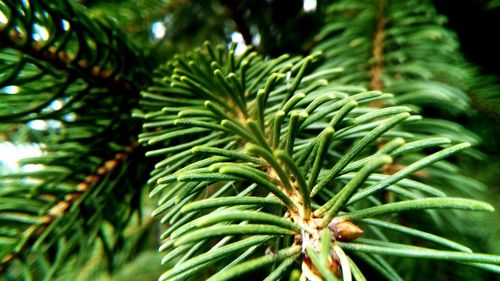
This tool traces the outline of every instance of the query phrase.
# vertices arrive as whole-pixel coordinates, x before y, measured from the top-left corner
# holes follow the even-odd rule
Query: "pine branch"
[[[480,139],[452,121],[425,118],[416,114],[422,108],[450,109],[439,116],[469,112],[466,92],[481,84],[458,52],[455,36],[442,27],[444,19],[435,13],[430,1],[340,0],[326,7],[326,25],[319,33],[310,56],[268,58],[249,49],[237,56],[235,44],[214,47],[210,43],[168,61],[149,74],[145,60],[111,22],[87,15],[87,11],[72,2],[36,0],[16,2],[0,1],[0,105],[0,127],[6,129],[5,139],[40,143],[41,155],[21,160],[19,165],[32,164],[40,169],[0,175],[0,224],[0,269],[9,279],[48,280],[57,278],[90,259],[93,252],[106,257],[109,272],[129,258],[126,229],[133,224],[132,216],[143,207],[139,202],[150,163],[155,164],[147,183],[158,206],[151,214],[160,218],[162,262],[166,269],[159,280],[219,280],[242,279],[277,280],[298,271],[302,280],[366,280],[363,274],[368,266],[391,281],[412,277],[412,267],[401,261],[410,258],[446,260],[459,263],[461,275],[462,265],[500,273],[500,256],[472,252],[474,238],[467,238],[468,246],[454,241],[456,234],[471,225],[463,223],[464,211],[494,211],[486,202],[456,197],[464,194],[475,197],[486,189],[483,185],[461,174],[452,157],[460,153],[480,157],[478,151],[467,149]],[[235,2],[222,0],[249,45],[251,35]],[[175,10],[172,1],[161,6],[188,23],[197,22],[189,4]],[[56,122],[53,128],[41,129],[37,137],[24,137],[22,131],[34,131],[33,121]],[[210,30],[212,24],[227,25],[225,17],[210,17],[199,30]],[[165,11],[144,6],[142,13],[156,17]],[[221,6],[209,2],[198,5],[212,12]],[[120,22],[136,22],[140,17],[134,15]],[[135,142],[140,124],[135,118],[142,120],[142,131]],[[116,14],[138,5],[135,1]],[[166,38],[175,38],[181,27]],[[148,148],[145,161],[141,146]]]
[[[60,1],[56,4],[47,3],[43,1],[33,1],[29,6],[21,5],[21,10],[12,2],[6,0],[4,13],[9,15],[9,21],[0,28],[1,47],[16,49],[36,59],[48,62],[57,68],[73,75],[88,77],[94,83],[108,87],[115,87],[128,91],[136,91],[145,81],[144,73],[137,72],[142,64],[137,51],[126,42],[124,37],[103,21],[87,18],[72,4],[65,1]],[[59,32],[50,33],[55,27]],[[75,21],[73,17],[78,17],[80,21]]]
[[[391,97],[378,92],[329,84],[321,79],[332,75],[331,71],[310,72],[307,66],[319,59],[315,56],[298,59],[284,57],[268,61],[251,52],[237,58],[231,48],[226,53],[207,44],[204,49],[173,60],[159,70],[160,81],[143,93],[144,131],[140,136],[140,142],[151,147],[148,156],[160,156],[150,179],[153,189],[150,195],[158,198],[159,207],[153,213],[162,217],[161,222],[170,226],[161,236],[165,239],[159,250],[165,253],[164,262],[175,259],[180,261],[162,275],[161,280],[175,280],[179,278],[197,278],[200,271],[212,266],[226,268],[212,277],[217,280],[235,277],[236,272],[251,271],[273,260],[264,253],[265,244],[269,239],[280,241],[269,245],[278,253],[300,246],[303,251],[292,258],[302,262],[302,274],[310,279],[339,278],[340,272],[351,272],[348,253],[343,253],[341,241],[349,243],[365,231],[351,220],[414,209],[426,209],[444,207],[473,210],[492,210],[488,203],[431,197],[445,195],[436,188],[408,179],[423,169],[437,168],[440,160],[466,148],[470,144],[458,144],[442,149],[435,147],[451,142],[447,139],[427,139],[423,136],[407,143],[403,138],[413,140],[399,128],[411,119],[408,107],[373,108],[364,105]],[[378,176],[392,160],[408,156],[409,164],[391,175]],[[376,194],[383,190],[394,192],[398,203],[384,204],[378,200]],[[285,272],[278,268],[265,273],[275,279]],[[439,151],[428,156],[421,150],[431,146]],[[280,208],[270,208],[269,204],[278,201]],[[320,240],[325,230],[329,235],[324,235],[333,241]],[[332,263],[341,265],[330,273]],[[237,257],[232,263],[222,257]],[[405,233],[421,233],[417,229]],[[349,252],[356,248],[345,246]],[[321,258],[317,253],[328,253]],[[248,253],[253,253],[254,258],[249,258]]]
[[[429,2],[399,3],[395,1],[356,1],[351,4],[341,3],[330,5],[327,14],[327,23],[316,37],[317,44],[313,51],[323,51],[328,63],[320,67],[344,67],[348,74],[340,81],[346,83],[357,83],[368,87],[384,87],[385,91],[395,94],[395,102],[399,104],[409,104],[426,108],[437,108],[439,112],[457,114],[467,112],[469,100],[466,94],[475,78],[476,73],[466,64],[458,49],[458,44],[454,34],[442,27],[446,19],[437,14]],[[375,68],[366,70],[366,61],[370,61]],[[419,5],[418,9],[408,9],[408,5]],[[368,49],[367,41],[372,42],[372,49]],[[383,71],[378,71],[381,65]]]
[[[137,152],[132,157],[130,148],[126,148],[134,138],[139,124],[131,119],[131,110],[138,101],[138,87],[144,86],[146,69],[140,55],[121,34],[107,23],[87,17],[83,8],[66,1],[49,2],[37,0],[19,2],[5,1],[0,3],[1,12],[6,18],[0,27],[0,48],[2,76],[0,80],[0,89],[5,90],[0,96],[0,121],[4,127],[15,130],[25,128],[29,131],[39,131],[36,139],[13,138],[13,144],[25,143],[30,146],[37,140],[42,155],[20,160],[20,166],[33,164],[36,169],[32,171],[19,170],[0,177],[0,201],[6,202],[0,211],[0,221],[9,227],[0,229],[2,270],[12,279],[50,279],[60,273],[66,265],[75,262],[80,263],[88,257],[100,241],[111,259],[120,249],[121,233],[137,209],[142,177],[133,178],[148,165],[133,163],[141,158]],[[117,213],[109,212],[111,206]]]
[[[92,188],[99,184],[107,174],[116,169],[128,157],[132,154],[137,146],[137,143],[133,143],[125,148],[124,152],[117,153],[114,158],[105,162],[97,171],[97,173],[86,176],[84,181],[80,183],[75,187],[74,192],[65,193],[64,200],[60,201],[56,198],[49,209],[47,213],[39,218],[36,223],[27,228],[21,235],[22,239],[13,252],[9,253],[3,257],[0,263],[0,273],[6,271],[10,263],[17,259],[23,259],[24,252],[28,249],[34,250],[38,247],[33,246],[39,244],[38,238],[47,236],[43,231],[53,231],[51,224],[59,220],[70,212],[71,208],[76,209],[81,203],[81,198]]]
[[[329,76],[343,83],[353,83],[374,87],[396,94],[392,102],[410,106],[415,112],[420,110],[414,106],[441,108],[448,112],[451,98],[457,102],[453,104],[464,111],[468,100],[460,90],[466,84],[463,77],[459,78],[452,74],[460,71],[472,81],[474,79],[468,69],[461,70],[454,64],[462,58],[455,48],[456,42],[439,25],[441,19],[434,17],[435,12],[429,4],[421,5],[419,10],[407,9],[408,5],[390,1],[358,1],[351,3],[331,4],[327,12],[327,19],[331,20],[315,38],[319,42],[314,50],[323,52],[328,62],[319,68],[335,66],[344,67],[346,75]],[[478,137],[459,125],[445,120],[435,119],[421,119],[404,129],[418,138],[431,135],[447,137],[454,142],[469,142],[475,145],[480,142]],[[446,55],[431,58],[434,51],[426,46],[436,44],[435,40],[451,46],[443,51]],[[454,185],[453,180],[434,170],[431,174]],[[396,170],[407,163],[394,163],[386,171]],[[423,41],[416,46],[412,41],[412,35]],[[480,158],[481,154],[477,151],[467,151],[468,154]],[[417,65],[424,66],[428,74],[418,77],[424,70]],[[377,107],[382,106],[378,100],[370,105]],[[433,181],[428,174],[421,180]],[[443,72],[445,68],[449,68],[448,72]],[[368,60],[370,68],[366,68]],[[419,171],[420,176],[426,174]]]

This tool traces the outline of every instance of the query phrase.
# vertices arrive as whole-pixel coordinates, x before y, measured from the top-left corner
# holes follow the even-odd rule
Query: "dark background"
[[[449,20],[447,26],[457,32],[461,45],[461,49],[468,60],[480,66],[482,71],[487,74],[494,74],[500,77],[500,6],[493,8],[488,8],[485,1],[471,0],[456,0],[452,1],[442,0],[434,0],[438,12],[447,16]]]

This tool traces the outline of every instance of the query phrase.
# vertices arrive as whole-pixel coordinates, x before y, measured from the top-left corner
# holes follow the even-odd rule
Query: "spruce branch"
[[[276,252],[299,246],[303,250],[294,259],[302,259],[302,273],[311,278],[339,278],[342,271],[344,279],[359,273],[349,260],[350,248],[345,254],[339,241],[348,243],[364,233],[355,221],[387,213],[436,208],[445,208],[491,211],[491,206],[482,202],[448,198],[437,188],[408,179],[419,171],[454,153],[466,148],[470,144],[459,144],[442,149],[430,156],[421,155],[423,148],[449,146],[450,139],[407,136],[400,129],[403,123],[408,127],[415,118],[408,107],[400,106],[377,108],[366,106],[375,100],[388,100],[391,96],[376,91],[356,93],[343,92],[331,83],[316,88],[305,95],[303,91],[322,76],[306,68],[316,56],[297,59],[283,57],[265,62],[256,55],[248,53],[236,58],[230,48],[226,53],[217,53],[211,45],[205,43],[205,49],[177,58],[160,68],[161,82],[143,93],[143,112],[140,116],[145,119],[144,131],[140,136],[140,142],[152,146],[152,151],[167,151],[167,154],[149,154],[160,158],[153,175],[151,182],[154,188],[150,195],[159,198],[159,208],[153,213],[171,226],[162,235],[166,239],[160,249],[167,252],[164,261],[179,257],[180,262],[162,276],[162,280],[177,280],[176,275],[195,278],[197,270],[189,270],[186,265],[220,248],[229,249],[224,255],[239,257],[228,265],[222,259],[210,265],[226,268],[210,278],[225,280],[273,261],[262,252],[263,244],[253,245],[245,251],[237,245],[244,242],[239,236],[249,237],[268,236],[287,243],[277,245]],[[412,156],[411,163],[394,174],[380,176],[392,160]],[[380,203],[376,196],[383,188],[394,192],[399,200],[394,203]],[[229,92],[230,77],[241,77],[252,88]],[[281,265],[267,273],[269,278],[277,278],[292,261],[280,259]],[[192,222],[183,224],[176,214],[179,210],[188,213]],[[172,163],[169,159],[184,159],[179,167],[169,168],[164,163]],[[413,229],[403,232],[408,235],[422,235],[424,231]],[[445,238],[435,235],[428,239],[444,243]],[[196,146],[198,138],[206,140],[204,146]],[[342,269],[332,270],[331,263],[340,264]],[[187,135],[192,146],[181,144]],[[197,263],[196,268],[206,268],[207,263]],[[270,202],[279,202],[279,207],[271,208]],[[278,79],[280,73],[287,73],[285,79]],[[322,241],[320,237],[330,237],[331,241]],[[324,76],[332,75],[330,71],[322,71]],[[331,250],[321,249],[320,245],[327,245]],[[458,252],[468,248],[454,247]],[[249,258],[247,253],[254,253],[255,258]],[[242,81],[235,81],[234,85],[242,85]],[[424,190],[425,195],[412,189]]]
[[[474,104],[495,97],[491,89],[478,90],[485,83],[460,55],[455,35],[443,27],[445,18],[437,14],[430,1],[340,0],[318,9],[325,14],[325,24],[313,41],[311,53],[304,57],[287,55],[272,58],[248,48],[240,55],[236,43],[215,46],[209,43],[188,52],[178,35],[201,23],[195,32],[188,32],[191,45],[203,31],[211,30],[214,41],[225,37],[225,26],[229,20],[220,11],[224,5],[249,46],[250,34],[241,9],[248,4],[226,0],[202,3],[180,0],[152,4],[141,1],[124,3],[124,9],[109,11],[122,26],[149,35],[153,18],[168,32],[151,44],[141,42],[147,53],[165,42],[185,51],[149,72],[146,59],[102,12],[115,4],[104,2],[89,10],[67,0],[0,1],[0,125],[3,139],[37,146],[41,155],[20,160],[18,164],[37,167],[0,176],[0,271],[9,279],[46,280],[66,278],[64,274],[91,260],[104,264],[109,273],[122,266],[144,237],[143,227],[140,236],[132,239],[128,232],[135,227],[135,215],[147,206],[140,202],[145,182],[156,205],[147,227],[157,227],[164,271],[159,280],[229,280],[249,278],[259,280],[365,280],[369,277],[403,280],[426,270],[420,263],[406,263],[408,259],[442,260],[459,264],[452,269],[458,275],[470,267],[499,274],[500,256],[475,252],[477,238],[469,221],[464,223],[467,212],[493,212],[493,206],[476,199],[486,186],[461,174],[455,157],[482,157],[477,150],[468,148],[481,142],[478,137],[455,122],[417,115],[437,108],[438,118],[470,113],[469,96]],[[431,267],[436,277],[446,264]],[[48,125],[46,129],[36,129],[35,121]],[[201,16],[212,13],[216,15],[207,19]],[[480,270],[472,277],[483,278]],[[139,7],[142,11],[126,15]]]
[[[28,249],[35,251],[40,247],[41,242],[40,238],[46,237],[45,231],[53,231],[54,227],[50,225],[59,220],[70,212],[71,208],[77,209],[81,202],[81,197],[85,195],[89,190],[97,185],[103,180],[106,175],[114,170],[133,153],[138,144],[134,142],[130,145],[122,152],[115,153],[115,158],[105,161],[103,165],[97,169],[96,173],[86,176],[85,180],[76,185],[73,192],[66,193],[63,200],[59,201],[56,198],[45,215],[39,217],[35,223],[22,232],[20,241],[16,246],[13,251],[3,256],[0,262],[0,273],[4,272],[8,267],[10,263],[19,258],[23,259],[24,252]]]
[[[133,121],[130,112],[137,102],[138,90],[145,82],[145,66],[140,55],[114,27],[102,20],[91,20],[81,6],[65,1],[53,2],[34,0],[30,1],[0,1],[1,14],[5,16],[0,27],[0,52],[2,73],[9,74],[0,78],[0,89],[9,91],[0,94],[0,120],[2,127],[22,129],[39,136],[35,139],[21,137],[12,141],[17,144],[35,145],[40,148],[40,155],[20,160],[20,166],[33,165],[38,168],[32,171],[17,171],[0,176],[0,201],[8,203],[0,211],[1,225],[8,225],[9,229],[1,228],[0,236],[4,242],[0,256],[3,271],[10,278],[50,279],[61,273],[67,264],[85,261],[100,242],[109,258],[109,270],[113,270],[113,255],[122,249],[123,230],[137,211],[141,180],[131,179],[132,175],[145,169],[134,163],[141,153],[134,152],[137,122]],[[33,125],[37,122],[47,127],[39,128]],[[109,211],[109,207],[115,208],[116,214]]]
[[[88,77],[94,83],[108,87],[114,87],[127,91],[136,91],[145,81],[145,74],[138,71],[142,63],[137,50],[125,41],[124,36],[115,30],[110,24],[100,20],[87,18],[83,13],[74,3],[63,1],[52,3],[44,1],[31,1],[24,5],[18,5],[10,0],[4,2],[2,12],[9,16],[8,21],[0,27],[1,48],[10,48],[18,50],[24,54],[47,63],[56,68],[74,76]]]

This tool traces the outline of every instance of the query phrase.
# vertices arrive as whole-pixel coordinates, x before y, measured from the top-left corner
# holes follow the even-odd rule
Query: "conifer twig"
[[[138,146],[138,142],[134,141],[123,150],[125,151],[116,153],[113,159],[105,161],[103,165],[97,169],[96,173],[87,176],[84,181],[76,185],[75,191],[65,195],[64,200],[59,201],[51,207],[47,213],[40,218],[37,224],[32,225],[25,230],[22,235],[23,244],[16,247],[14,252],[7,254],[0,262],[0,274],[8,268],[9,264],[21,255],[24,251],[35,243],[37,238],[41,236],[46,229],[58,218],[62,217],[69,211],[71,207],[82,195],[90,190],[102,180],[106,174],[117,168],[126,159],[133,153]]]
[[[373,63],[371,69],[371,75],[370,86],[372,90],[383,90],[384,84],[383,86],[382,75],[384,69],[383,58],[384,36],[385,22],[385,18],[383,14],[384,4],[384,0],[379,0],[375,2],[377,6],[376,11],[376,28],[373,41],[373,48],[372,52],[373,58]],[[375,102],[371,104],[375,107],[381,107],[380,101]]]

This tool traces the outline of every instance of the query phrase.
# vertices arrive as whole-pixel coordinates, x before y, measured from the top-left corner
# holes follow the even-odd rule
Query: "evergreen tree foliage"
[[[465,162],[496,164],[483,153],[481,133],[456,121],[483,118],[495,124],[500,113],[500,93],[495,76],[485,76],[462,56],[456,35],[444,26],[446,20],[428,0],[351,0],[319,1],[315,12],[304,12],[301,1],[290,1],[288,13],[278,13],[289,1],[200,1],[176,0],[146,1],[0,0],[0,145],[16,151],[28,147],[32,149],[12,167],[0,167],[0,280],[285,280],[493,280],[500,275],[499,249],[485,246],[485,240],[496,234],[486,231],[484,221],[495,217],[492,199],[484,200],[491,191]]]

